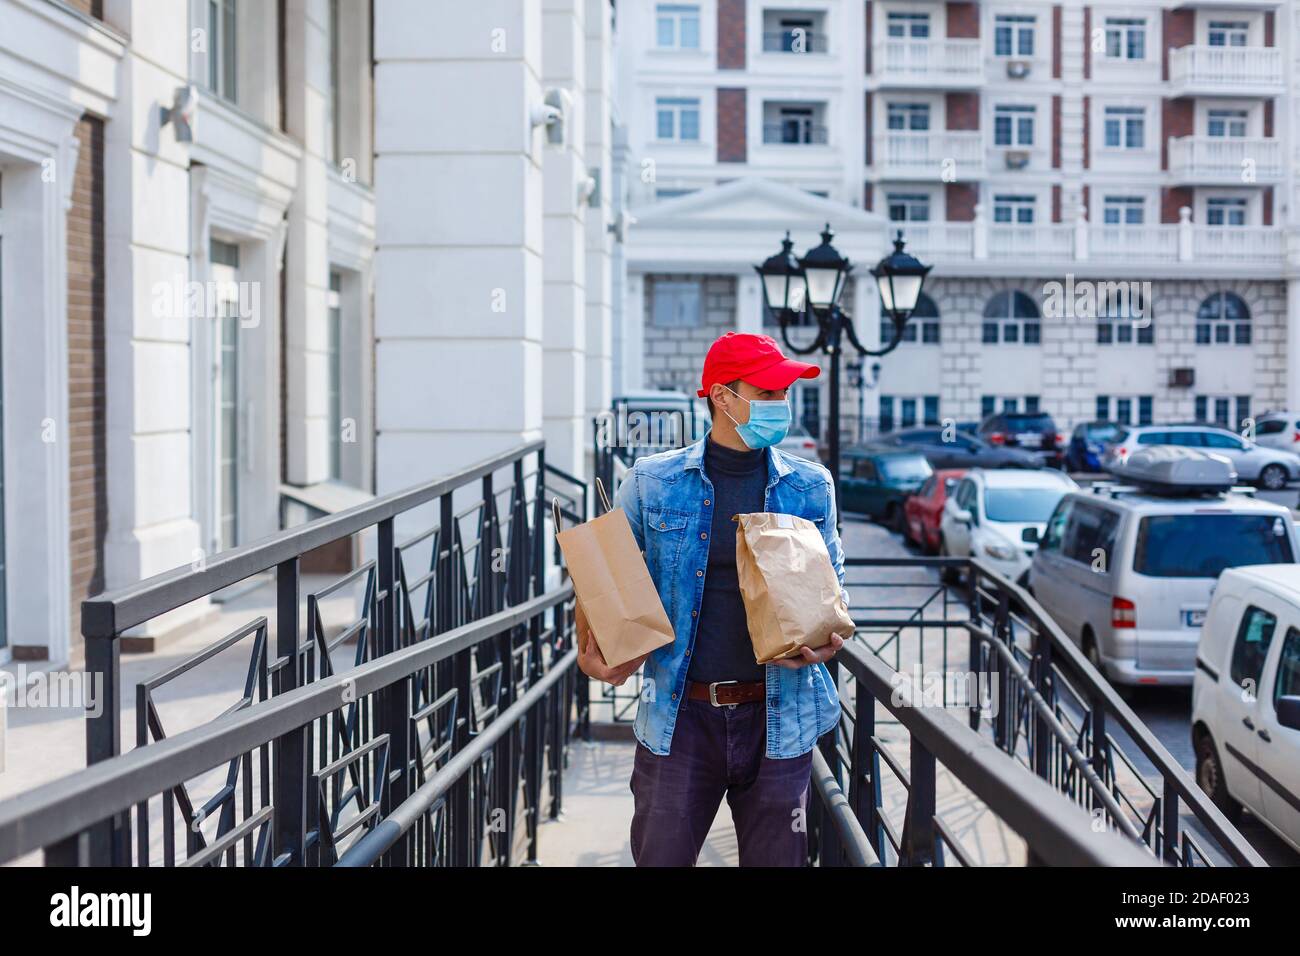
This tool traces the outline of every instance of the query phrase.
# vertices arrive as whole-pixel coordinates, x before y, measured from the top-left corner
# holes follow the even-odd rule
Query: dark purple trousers
[[[636,866],[694,866],[725,794],[736,829],[740,866],[805,866],[807,854],[806,814],[813,752],[784,760],[766,757],[766,704],[762,701],[718,707],[702,701],[684,699],[680,706],[668,756],[658,756],[638,742],[630,785],[635,804],[630,840]]]

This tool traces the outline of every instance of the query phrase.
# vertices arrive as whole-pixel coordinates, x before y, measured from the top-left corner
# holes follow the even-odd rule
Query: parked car
[[[1300,564],[1249,566],[1223,571],[1198,641],[1192,697],[1192,733],[1198,784],[1230,819],[1235,821],[1243,806],[1300,853],[1300,668]]]
[[[1121,426],[1115,423],[1106,421],[1089,421],[1077,425],[1072,432],[1065,454],[1065,467],[1070,472],[1102,472],[1102,456],[1108,445],[1116,440],[1123,430]]]
[[[1284,411],[1265,412],[1256,421],[1254,439],[1258,445],[1287,451],[1300,450],[1300,416]]]
[[[1157,445],[1132,454],[1124,474],[1131,484],[1100,483],[1065,496],[1053,513],[1031,566],[1028,583],[1034,597],[1101,673],[1117,685],[1191,685],[1193,677],[1196,644],[1217,578],[1226,569],[1243,565],[1293,563],[1298,552],[1295,526],[1286,507],[1232,491],[1236,477],[1226,459],[1192,449]]]
[[[980,424],[979,435],[995,446],[1019,448],[1036,456],[1042,464],[1054,467],[1061,467],[1064,460],[1065,435],[1059,432],[1053,418],[1045,412],[1015,412],[1005,411],[988,416]]]
[[[947,433],[940,427],[902,429],[880,438],[880,444],[917,451],[924,455],[934,469],[1022,467],[1034,468],[1041,467],[1042,463],[1034,454],[1015,448],[997,447],[976,436],[956,431]]]
[[[966,472],[962,470],[939,470],[926,479],[916,494],[907,498],[904,504],[904,536],[928,554],[937,554],[940,534],[939,524],[945,502],[958,482]]]
[[[805,427],[796,422],[791,427],[785,438],[776,446],[779,450],[788,454],[820,462],[817,443]]]
[[[898,530],[902,530],[904,501],[907,497],[917,491],[933,471],[923,455],[915,452],[885,447],[859,447],[842,452],[841,489],[842,508],[847,512],[863,513]]]
[[[945,504],[940,523],[940,553],[945,556],[980,558],[1012,581],[1022,581],[1045,525],[1061,497],[1079,486],[1067,475],[1053,470],[975,469],[966,474]]]
[[[1166,445],[1199,449],[1223,456],[1230,461],[1241,481],[1250,482],[1269,490],[1282,490],[1289,482],[1300,479],[1300,455],[1270,447],[1262,447],[1225,428],[1204,424],[1127,427],[1103,455],[1102,466],[1112,472],[1124,467],[1126,460],[1143,446]]]

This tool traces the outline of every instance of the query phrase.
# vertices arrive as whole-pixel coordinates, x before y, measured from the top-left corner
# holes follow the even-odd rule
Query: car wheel
[[[1240,803],[1231,797],[1227,790],[1224,772],[1214,742],[1208,732],[1200,732],[1195,740],[1196,762],[1196,778],[1198,784],[1216,806],[1234,824],[1240,818],[1242,807]]]
[[[1270,464],[1260,472],[1259,483],[1265,490],[1276,491],[1285,489],[1288,481],[1288,473],[1282,465],[1276,464]]]
[[[961,577],[960,573],[956,568],[950,567],[942,567],[940,573],[940,578],[942,583],[949,585],[956,585],[960,583]],[[951,557],[946,546],[946,541],[941,534],[939,541],[939,545],[938,552],[940,557]]]

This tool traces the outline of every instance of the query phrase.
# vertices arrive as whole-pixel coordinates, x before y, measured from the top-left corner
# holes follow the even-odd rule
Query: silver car
[[[1121,469],[1130,456],[1144,447],[1156,445],[1169,445],[1196,449],[1225,457],[1232,463],[1240,481],[1252,483],[1269,490],[1282,490],[1292,481],[1300,480],[1300,455],[1276,448],[1262,446],[1247,440],[1231,430],[1207,425],[1153,425],[1125,428],[1108,448],[1101,460],[1102,467],[1122,477]]]

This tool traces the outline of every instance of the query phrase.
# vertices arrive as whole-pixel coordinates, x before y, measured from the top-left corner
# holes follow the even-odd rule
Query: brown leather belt
[[[727,706],[764,700],[766,692],[766,682],[762,680],[749,682],[727,681],[706,683],[687,680],[686,695],[689,699],[705,701],[716,707]]]

